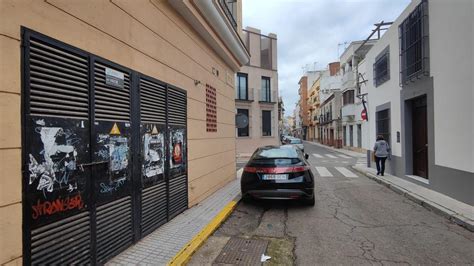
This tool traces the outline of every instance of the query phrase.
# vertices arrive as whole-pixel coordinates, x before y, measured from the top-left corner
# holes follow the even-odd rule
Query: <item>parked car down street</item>
[[[314,177],[310,169],[310,166],[307,160],[308,156],[292,145],[284,145],[282,146],[267,146],[258,148],[254,153],[247,164],[244,168],[241,180],[241,187],[243,199],[250,197],[260,199],[282,199],[286,200],[291,199],[301,200],[307,205],[315,205],[314,190]]]

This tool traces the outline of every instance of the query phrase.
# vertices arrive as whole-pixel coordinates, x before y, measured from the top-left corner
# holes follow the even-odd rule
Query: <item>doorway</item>
[[[427,103],[426,96],[424,96],[419,98],[412,100],[412,135],[413,167],[413,174],[424,178],[428,179],[428,151],[427,110]]]

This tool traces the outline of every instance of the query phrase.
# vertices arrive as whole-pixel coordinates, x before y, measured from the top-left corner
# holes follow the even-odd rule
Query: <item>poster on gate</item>
[[[185,172],[186,151],[185,134],[185,129],[179,128],[174,128],[170,130],[169,141],[169,165],[171,170],[175,173],[181,173]]]

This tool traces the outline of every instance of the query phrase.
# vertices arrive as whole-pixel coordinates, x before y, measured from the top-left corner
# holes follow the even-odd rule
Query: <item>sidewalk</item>
[[[359,158],[357,164],[353,166],[353,169],[363,174],[379,183],[382,183],[394,191],[441,215],[454,222],[466,228],[470,231],[474,231],[474,207],[427,188],[420,186],[416,184],[395,176],[386,174],[385,176],[377,176],[375,168],[368,168],[366,163],[360,158],[366,158],[366,154],[356,152],[343,149],[338,149],[313,142],[307,141],[308,143],[322,147],[354,157]]]
[[[143,265],[147,264],[154,265],[166,265],[212,221],[227,205],[238,198],[240,193],[240,177],[241,171],[238,171],[236,179],[229,183],[200,203],[182,213],[120,254],[107,263],[107,265],[136,265],[138,264]]]
[[[402,195],[423,206],[428,209],[433,211],[462,226],[474,232],[474,207],[427,188],[426,188],[392,175],[378,176],[376,174],[376,170],[362,165],[354,165],[353,169],[363,174],[379,183],[382,183],[397,193]]]

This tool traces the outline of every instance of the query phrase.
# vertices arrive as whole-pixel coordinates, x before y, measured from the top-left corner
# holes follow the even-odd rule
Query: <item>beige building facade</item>
[[[241,36],[241,0],[227,4],[222,1],[166,0],[136,1],[67,1],[59,0],[37,1],[4,1],[0,5],[0,158],[0,264],[36,264],[103,263],[185,209],[198,203],[235,178],[235,74],[250,58]]]
[[[319,139],[319,127],[320,102],[319,94],[320,90],[320,76],[317,76],[316,79],[311,86],[309,90],[308,97],[308,118],[309,122],[308,135],[308,140],[315,141]]]
[[[244,115],[248,117],[248,126],[243,128],[236,129],[236,151],[238,157],[247,157],[251,155],[257,147],[269,145],[279,145],[278,94],[277,50],[277,36],[271,33],[267,35],[262,35],[260,30],[249,27],[243,30],[243,35],[246,46],[250,52],[250,61],[239,70],[236,77],[235,104],[236,112]]]

